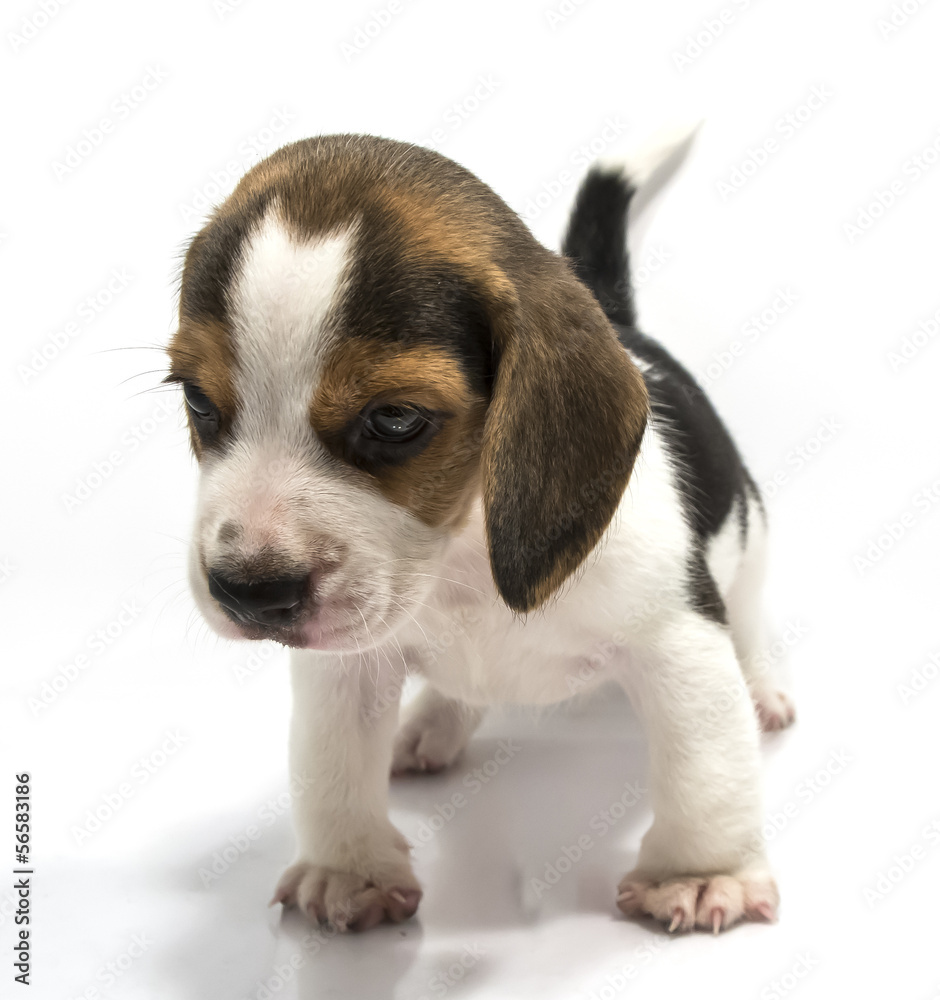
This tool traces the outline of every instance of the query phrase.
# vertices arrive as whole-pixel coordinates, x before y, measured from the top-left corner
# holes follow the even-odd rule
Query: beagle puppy
[[[688,136],[651,147],[625,163],[592,168],[578,195],[561,255],[546,250],[496,194],[468,171],[434,151],[366,135],[331,135],[287,145],[251,169],[190,244],[183,265],[178,329],[169,348],[171,381],[181,385],[201,478],[190,569],[194,596],[208,623],[225,638],[275,641],[291,647],[294,706],[290,744],[298,854],[275,891],[276,900],[345,931],[412,916],[421,897],[405,840],[387,818],[390,772],[438,770],[453,763],[492,703],[551,704],[611,681],[625,688],[649,732],[653,818],[634,869],[619,882],[616,903],[628,915],[651,914],[673,929],[723,929],[742,919],[774,920],[779,895],[765,858],[759,778],[759,725],[778,729],[793,720],[793,708],[761,669],[760,591],[765,549],[765,514],[757,489],[717,414],[687,371],[636,326],[625,239],[628,210],[681,153]],[[424,688],[399,719],[400,690],[408,673],[424,676]]]

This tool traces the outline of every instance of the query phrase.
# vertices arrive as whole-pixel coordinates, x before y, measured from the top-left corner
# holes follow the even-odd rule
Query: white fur
[[[240,404],[236,436],[281,450],[306,448],[309,438],[308,410],[312,386],[316,385],[326,351],[335,342],[327,320],[331,308],[340,301],[355,235],[347,230],[307,243],[292,235],[275,207],[270,208],[248,243],[243,262],[231,294],[230,310],[234,353],[239,362],[235,378],[235,392]]]
[[[622,176],[636,191],[631,204],[631,212],[635,216],[642,212],[650,201],[662,188],[682,161],[703,123],[699,120],[664,130],[653,136],[642,146],[625,158],[603,157],[596,160],[596,168]],[[637,233],[631,232],[631,238],[635,237]]]

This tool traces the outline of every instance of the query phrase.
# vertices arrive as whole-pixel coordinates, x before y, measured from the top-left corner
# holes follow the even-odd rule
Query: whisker
[[[388,624],[385,618],[376,613],[376,616],[385,627],[388,632],[389,636],[396,646],[401,660],[402,666],[406,668],[407,660],[404,651],[398,638],[394,631]],[[395,670],[387,651],[385,653],[387,663],[390,669]]]
[[[92,355],[121,351],[134,350],[156,350],[165,353],[167,349],[163,346],[157,345],[131,345],[108,348],[101,348],[88,353]]]
[[[421,632],[426,642],[430,647],[430,639],[420,623],[413,613],[400,601],[392,598],[393,601],[405,615],[410,618]],[[430,610],[438,610],[420,602],[415,602],[416,605],[427,608]],[[404,660],[404,655],[402,650],[402,655]]]
[[[439,582],[448,583],[464,587],[482,596],[487,597],[491,596],[484,591],[462,581],[446,578],[435,574],[419,573],[414,573],[413,576],[428,578]]]
[[[159,369],[157,370],[153,370],[135,373],[120,381],[117,385],[124,385],[128,382],[134,379],[158,374],[165,375],[165,369]]]

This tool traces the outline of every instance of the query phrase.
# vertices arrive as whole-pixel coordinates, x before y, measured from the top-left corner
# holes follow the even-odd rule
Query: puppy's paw
[[[479,720],[482,712],[436,694],[420,699],[415,712],[401,727],[396,737],[393,750],[392,774],[397,775],[405,772],[436,773],[452,765],[463,751]]]
[[[765,733],[785,729],[795,721],[795,709],[791,699],[784,693],[770,688],[753,693],[753,699],[761,728]]]
[[[655,882],[638,869],[624,877],[618,888],[617,906],[628,916],[650,915],[666,924],[669,931],[687,931],[697,927],[709,930],[716,934],[743,919],[774,922],[780,897],[775,883],[771,875],[761,872],[750,872],[733,875],[683,876]]]
[[[334,869],[303,861],[293,864],[282,876],[270,905],[278,903],[299,908],[311,921],[328,923],[341,932],[367,930],[384,921],[399,922],[409,919],[415,914],[423,892],[408,866],[397,872],[373,877]]]

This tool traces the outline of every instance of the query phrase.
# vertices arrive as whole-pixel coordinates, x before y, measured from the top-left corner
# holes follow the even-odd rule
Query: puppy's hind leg
[[[404,718],[396,737],[393,752],[392,773],[413,772],[435,773],[448,767],[457,759],[483,718],[485,710],[447,697],[427,683],[414,700],[403,712]]]
[[[779,689],[766,654],[768,646],[763,616],[762,595],[765,573],[767,544],[764,518],[754,499],[749,499],[747,544],[736,576],[724,599],[735,650],[751,695],[762,728],[765,732],[784,729],[795,720],[795,709],[789,696]]]
[[[642,841],[636,868],[620,881],[617,904],[629,916],[649,914],[665,922],[671,931],[699,927],[717,932],[743,919],[774,920],[779,897],[764,851],[757,722],[741,688],[741,674],[727,628],[690,610],[664,619],[639,644],[622,680],[649,734],[651,771],[650,788],[654,822]]]

